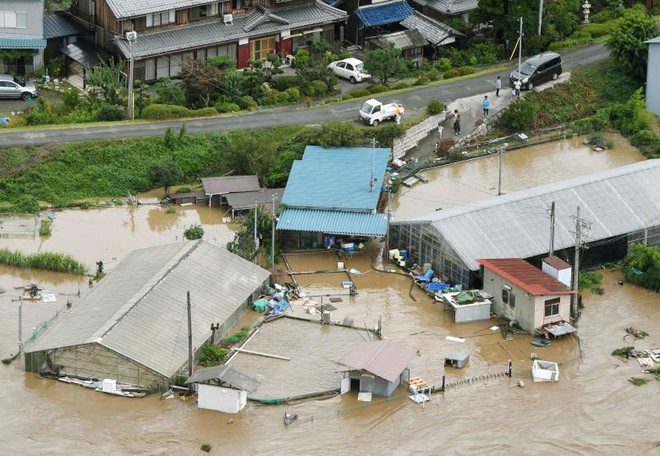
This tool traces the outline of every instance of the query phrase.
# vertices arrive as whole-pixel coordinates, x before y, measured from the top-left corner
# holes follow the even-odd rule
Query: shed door
[[[350,391],[351,389],[350,385],[351,381],[351,379],[348,375],[341,380],[340,387],[340,394],[344,394]]]
[[[360,382],[360,392],[373,392],[373,391],[375,387],[375,377],[372,375],[367,374],[363,374],[361,377]]]

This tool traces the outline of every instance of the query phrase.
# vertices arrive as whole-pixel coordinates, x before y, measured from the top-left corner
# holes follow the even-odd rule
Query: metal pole
[[[391,188],[389,184],[387,187],[387,228],[385,242],[385,246],[383,258],[387,260],[389,258],[390,242],[390,237],[391,215]]]
[[[538,31],[538,35],[540,36],[542,32],[542,26],[543,6],[543,0],[539,0],[539,8]]]
[[[18,345],[19,355],[21,354],[23,349],[22,338],[22,299],[20,296],[18,299]]]
[[[550,221],[550,239],[549,252],[549,256],[554,256],[554,248],[555,226],[555,204],[554,200],[551,204]]]
[[[571,317],[576,319],[577,313],[577,297],[578,285],[579,263],[579,258],[581,243],[581,230],[580,207],[577,207],[577,212],[575,228],[575,250],[574,255],[573,276],[572,289],[574,292],[571,297]]]
[[[277,195],[278,194],[274,193],[272,195],[272,228],[271,251],[271,267],[275,268],[275,203]]]
[[[522,48],[523,27],[523,19],[524,18],[520,17],[519,33],[519,37],[518,58],[518,74],[520,75],[521,66]]]
[[[187,311],[188,333],[188,373],[190,377],[193,372],[193,341],[192,332],[191,309],[191,298],[189,290],[187,293]],[[192,390],[192,383],[190,387]]]
[[[128,116],[130,120],[134,120],[134,98],[133,89],[134,81],[133,83],[134,75],[134,67],[133,44],[133,40],[128,40],[129,48],[129,69],[128,92]]]
[[[258,237],[257,221],[258,215],[258,203],[256,199],[255,198],[255,202],[254,223],[254,240],[255,246],[254,261],[256,264],[257,251],[259,246]]]
[[[497,195],[499,196],[502,194],[501,191],[502,171],[503,148],[504,147],[499,147],[498,150],[499,154],[498,167],[498,191]]]

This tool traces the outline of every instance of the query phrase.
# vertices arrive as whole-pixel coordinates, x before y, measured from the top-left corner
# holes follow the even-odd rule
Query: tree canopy
[[[643,82],[646,78],[648,49],[645,41],[654,38],[657,34],[657,27],[655,19],[651,16],[647,15],[643,7],[641,8],[634,8],[626,11],[619,25],[612,30],[607,44],[611,50],[612,57],[620,68],[635,78],[638,82]]]
[[[405,62],[401,56],[402,51],[394,47],[394,43],[390,43],[389,49],[376,49],[369,52],[364,65],[366,70],[373,78],[377,79],[383,84],[387,84],[388,80],[394,77],[403,75],[406,71],[407,67]]]

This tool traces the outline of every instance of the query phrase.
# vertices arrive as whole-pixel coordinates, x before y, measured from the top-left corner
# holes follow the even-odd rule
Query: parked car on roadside
[[[7,99],[20,99],[27,100],[38,96],[38,92],[36,87],[32,82],[23,80],[14,76],[5,74],[0,74],[0,98]]]
[[[562,72],[562,66],[561,57],[558,53],[552,52],[544,52],[528,59],[520,65],[520,70],[514,70],[510,75],[510,82],[512,87],[516,79],[521,80],[521,88],[525,90],[530,90],[541,83],[557,79]]]
[[[363,61],[355,58],[348,58],[341,60],[329,63],[328,68],[332,70],[337,76],[348,80],[352,83],[362,82],[364,80],[372,77],[364,71]]]

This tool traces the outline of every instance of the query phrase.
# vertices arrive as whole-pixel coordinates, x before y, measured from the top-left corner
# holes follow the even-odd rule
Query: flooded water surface
[[[453,314],[412,285],[410,276],[376,271],[378,244],[372,244],[348,259],[329,252],[286,255],[292,271],[335,270],[339,261],[360,272],[349,277],[358,287],[358,296],[348,296],[342,284],[347,274],[331,273],[295,276],[305,293],[327,304],[330,296],[341,297],[341,302],[333,302],[332,321],[352,320],[355,326],[372,328],[382,318],[383,336],[417,352],[409,366],[411,375],[421,377],[431,385],[440,385],[443,374],[452,387],[422,407],[410,401],[403,387],[390,398],[358,403],[355,391],[329,399],[277,406],[250,404],[236,416],[198,409],[193,401],[159,400],[158,394],[139,399],[113,397],[23,372],[20,360],[0,367],[1,446],[3,454],[49,454],[176,455],[201,454],[200,445],[208,443],[214,455],[294,454],[299,455],[326,455],[349,451],[368,455],[509,454],[660,454],[659,412],[660,382],[643,373],[635,359],[624,360],[611,356],[611,351],[622,346],[660,347],[660,299],[658,294],[630,285],[617,285],[622,273],[603,269],[603,296],[586,294],[577,337],[564,337],[545,349],[530,345],[530,336],[518,335],[504,339],[495,319],[456,325]],[[28,252],[48,250],[69,253],[91,267],[101,258],[112,266],[134,249],[180,240],[185,226],[202,223],[208,240],[221,246],[233,237],[231,227],[221,223],[223,212],[206,208],[177,209],[176,214],[166,214],[162,208],[145,206],[130,211],[125,208],[59,212],[48,240],[7,239],[1,244]],[[51,317],[69,301],[74,303],[89,291],[88,278],[0,267],[0,354],[3,359],[16,352],[18,336],[18,298],[24,284],[34,282],[56,293],[57,303],[23,302],[23,338],[29,337],[35,327]],[[496,179],[496,156],[482,160],[458,164],[462,168],[434,170],[439,180],[417,186],[403,194],[399,202],[420,201],[413,211],[470,201],[467,188],[480,198],[492,194]],[[569,160],[549,144],[547,155],[530,156],[521,151],[507,153],[504,161],[519,164],[504,173],[507,192],[564,175],[577,162],[588,165],[591,152]],[[532,383],[531,355],[560,363],[559,383]],[[277,346],[305,346],[310,337],[309,331],[295,330],[277,335],[276,345],[258,348],[277,354]],[[611,162],[590,167],[589,172],[639,160],[634,152],[607,152],[592,158]],[[471,359],[464,370],[444,366],[444,355],[454,351],[468,353]],[[320,337],[313,356],[334,360],[343,353],[324,346]],[[279,363],[285,382],[303,382],[305,376]],[[624,336],[629,326],[648,332],[650,337],[636,341]],[[459,190],[441,193],[441,182],[460,182]],[[319,319],[296,305],[290,313],[297,317]],[[298,415],[298,420],[286,428],[283,422],[284,411]],[[636,376],[652,380],[643,386],[633,386],[628,380]],[[255,323],[260,315],[251,311],[239,325]],[[502,376],[510,358],[513,363],[513,378]],[[267,363],[259,367],[252,358],[252,367],[268,375]],[[464,344],[447,340],[446,336],[464,337]],[[331,337],[331,328],[325,327],[322,337]],[[357,334],[346,343],[361,343]],[[522,180],[514,185],[511,172]]]

